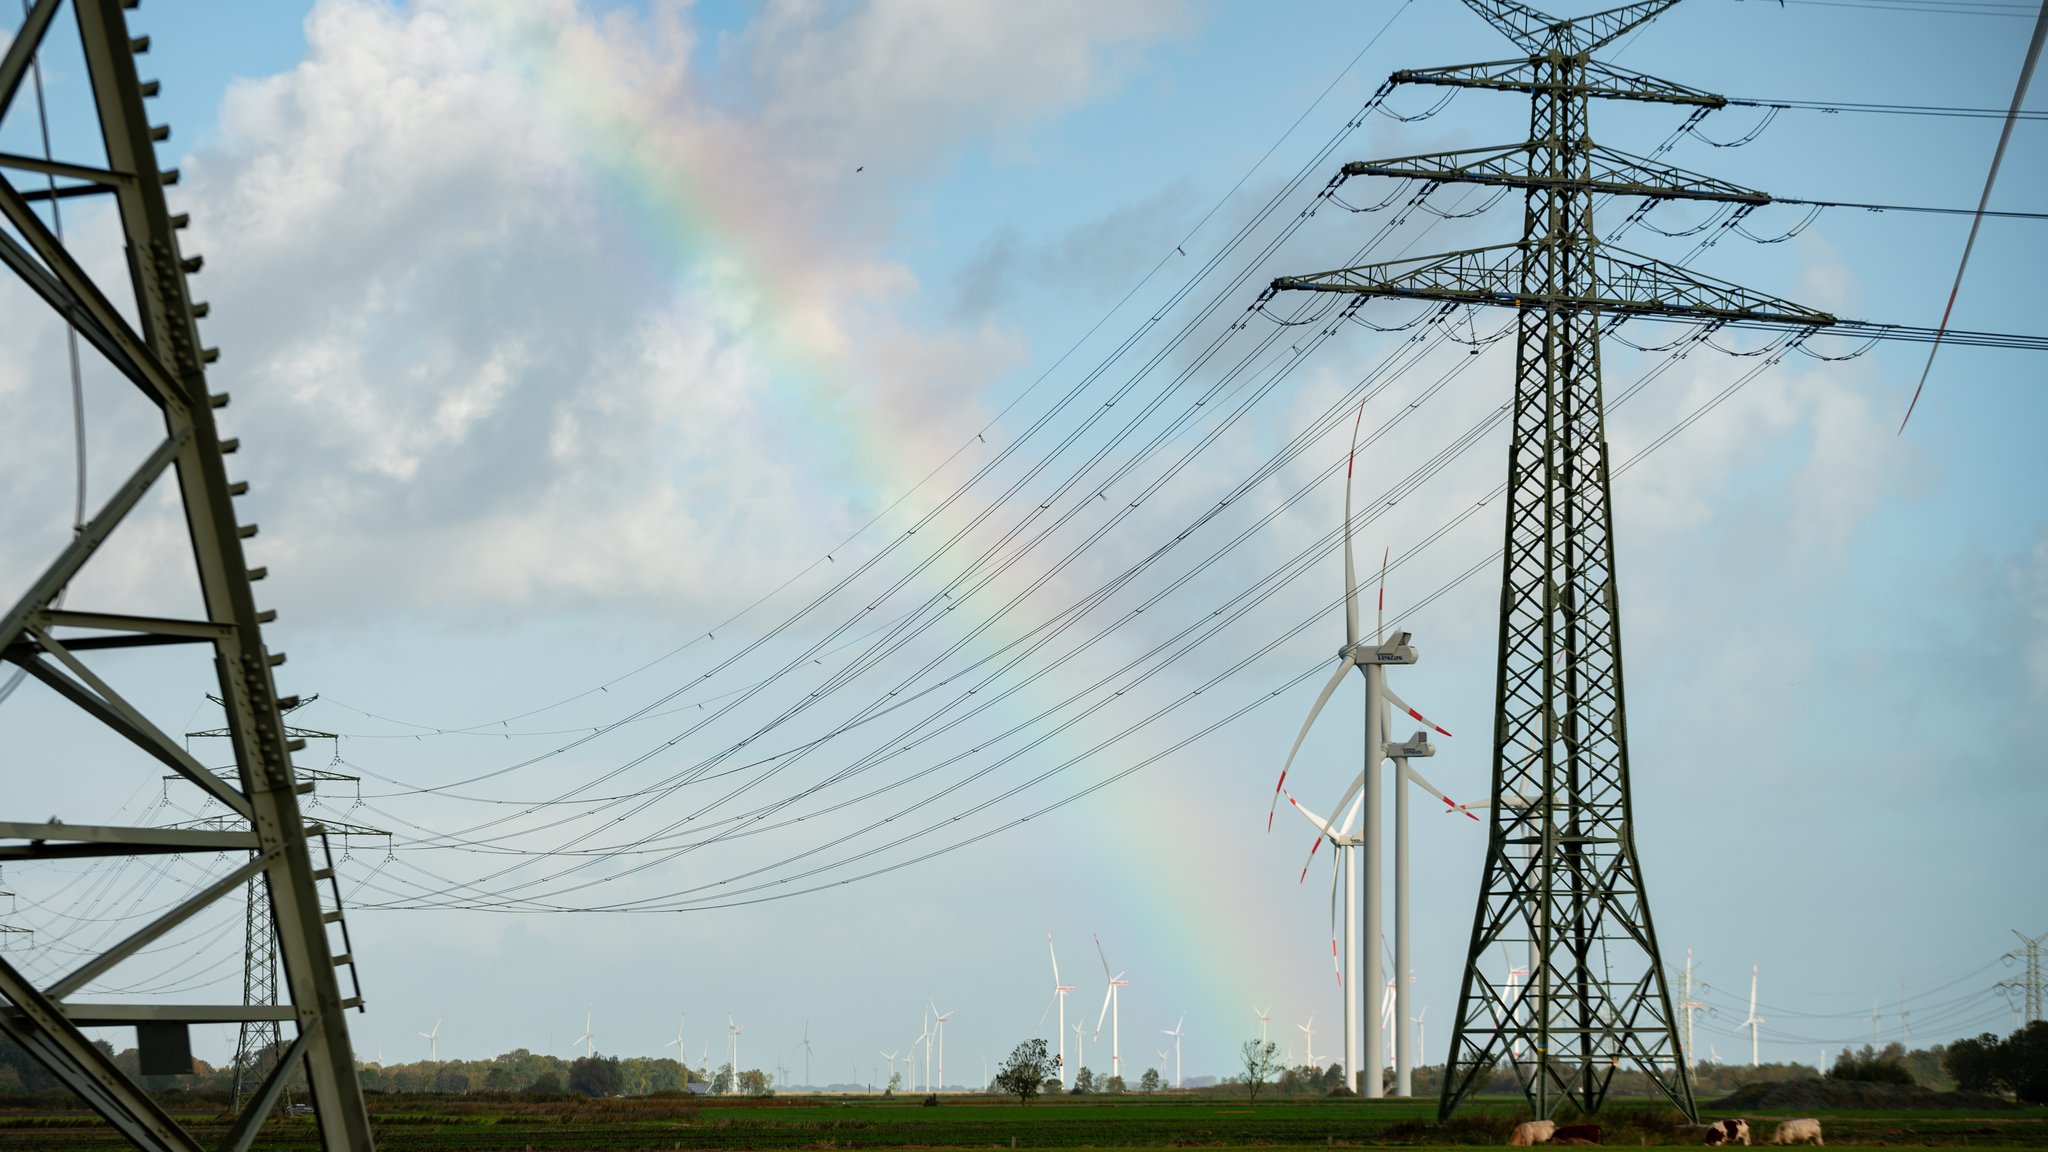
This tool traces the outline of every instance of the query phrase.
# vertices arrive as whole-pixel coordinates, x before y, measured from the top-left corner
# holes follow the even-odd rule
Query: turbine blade
[[[1355,665],[1356,658],[1348,652],[1341,658],[1335,671],[1320,693],[1298,734],[1283,765],[1269,809],[1268,831],[1270,832],[1274,813],[1283,788],[1287,774],[1305,738],[1320,712],[1350,669]]]
[[[1457,804],[1438,789],[1417,771],[1410,766],[1406,758],[1398,758],[1397,763],[1401,773],[1445,804],[1448,811],[1461,812],[1474,821],[1480,820],[1467,806]]]
[[[1424,716],[1398,697],[1394,692],[1382,686],[1382,695],[1388,702],[1401,709],[1416,720],[1426,725],[1438,733],[1448,737],[1452,734]]]
[[[1114,990],[1113,984],[1106,992],[1101,1011],[1098,1017],[1098,1022],[1094,1030],[1095,1037],[1099,1038],[1101,1027],[1107,1016]]]
[[[1311,850],[1297,883],[1305,883],[1306,874],[1312,865],[1315,856],[1324,838],[1319,836],[1312,845]]]
[[[1106,980],[1112,980],[1115,978],[1110,975],[1110,971],[1106,961],[1106,955],[1103,950],[1099,938],[1099,934],[1095,934],[1094,939],[1102,965]]]
[[[1390,552],[1390,547],[1383,549],[1383,558],[1378,593],[1378,602],[1376,626],[1376,643],[1384,643],[1384,605],[1386,585],[1386,577]]]
[[[1053,937],[1049,930],[1047,934],[1048,942],[1048,949],[1055,978],[1055,987],[1059,985],[1060,981],[1056,955],[1053,945]]]
[[[1359,433],[1365,405],[1361,403],[1355,423],[1346,475],[1343,534],[1343,554],[1345,575],[1346,639],[1347,647],[1358,643],[1358,613],[1351,529],[1353,500],[1352,492]]]

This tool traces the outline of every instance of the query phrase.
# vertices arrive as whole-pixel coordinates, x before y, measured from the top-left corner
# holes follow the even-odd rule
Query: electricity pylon
[[[2023,977],[2001,981],[1996,986],[1999,990],[2022,1004],[2024,1016],[2021,1025],[2043,1019],[2044,988],[2048,988],[2048,980],[2044,980],[2043,954],[2044,943],[2048,943],[2048,933],[2030,938],[2016,929],[2012,933],[2022,942],[2022,946],[2008,953],[2002,958],[2008,962],[2024,962]]]
[[[239,1152],[252,1142],[293,1068],[304,1067],[323,1150],[365,1152],[373,1145],[344,1015],[361,997],[343,998],[338,969],[354,960],[330,944],[330,930],[343,932],[338,898],[323,906],[319,884],[333,884],[332,867],[313,864],[290,755],[303,744],[287,735],[272,671],[285,657],[265,648],[252,586],[264,570],[249,568],[242,542],[257,530],[239,523],[233,502],[248,486],[228,480],[225,457],[238,445],[220,437],[213,416],[229,397],[208,391],[204,368],[217,354],[201,346],[188,282],[201,260],[183,255],[163,190],[177,175],[159,168],[154,146],[169,130],[149,125],[143,103],[158,87],[139,78],[135,59],[149,41],[129,38],[121,0],[71,0],[100,151],[73,159],[0,155],[0,261],[63,319],[110,370],[131,384],[160,411],[164,434],[0,618],[0,655],[229,811],[221,827],[147,828],[68,820],[0,820],[0,859],[24,860],[174,854],[248,853],[247,860],[59,978],[41,986],[0,956],[0,1028],[141,1149],[199,1152],[201,1145],[80,1029],[134,1026],[143,1074],[191,1071],[189,1025],[269,1019],[293,1024],[295,1035],[219,1147]],[[254,878],[266,886],[287,1002],[276,1004],[81,1003],[72,997]],[[59,598],[167,470],[177,479],[172,501],[187,530],[190,584],[178,567],[154,562],[144,569],[150,603],[192,603],[180,618],[122,611],[123,603],[59,607]],[[145,653],[200,645],[211,658],[235,766],[226,776],[209,771],[110,681]],[[125,247],[127,282],[98,283],[36,213],[36,201],[108,195]],[[12,109],[63,0],[33,0],[0,58],[0,118]],[[149,543],[140,529],[114,542],[116,552]],[[10,176],[26,172],[50,185],[23,192]]]
[[[267,884],[253,877],[245,888],[243,1004],[253,1006],[278,1004],[278,952]],[[242,1020],[234,1056],[231,1111],[238,1114],[255,1093],[259,1078],[283,1050],[282,1030],[277,1019]],[[294,773],[302,791],[309,795],[319,782],[359,783],[360,778],[344,772],[294,765]],[[326,835],[369,837],[389,837],[388,831],[322,817],[314,827]],[[286,723],[284,733],[289,741],[326,740],[335,742],[337,763],[339,734]],[[224,728],[186,732],[186,738],[228,738],[232,732]],[[282,718],[318,699],[317,692],[279,709]],[[211,818],[181,826],[232,827],[232,819]],[[209,693],[208,699],[219,706],[224,700]],[[232,778],[233,767],[215,771]],[[343,921],[344,949],[348,951]]]
[[[1523,235],[1518,243],[1275,280],[1272,288],[1397,297],[1513,308],[1517,333],[1488,849],[1439,1111],[1446,1118],[1506,1057],[1539,1118],[1569,1103],[1583,1113],[1597,1112],[1618,1069],[1633,1066],[1690,1117],[1697,1113],[1646,897],[1631,823],[1610,476],[1599,370],[1602,318],[1657,315],[1716,325],[1743,321],[1810,330],[1834,323],[1834,317],[1603,244],[1593,228],[1596,196],[1764,204],[1766,195],[1594,144],[1588,126],[1592,99],[1625,99],[1710,109],[1726,103],[1717,96],[1596,61],[1590,54],[1670,8],[1677,0],[1646,0],[1576,19],[1558,20],[1514,0],[1465,0],[1525,54],[1508,60],[1393,74],[1393,81],[1530,94],[1532,138],[1513,145],[1346,165],[1342,173],[1520,188],[1526,193]],[[1529,944],[1533,970],[1510,1002],[1481,969],[1488,948],[1518,942]]]

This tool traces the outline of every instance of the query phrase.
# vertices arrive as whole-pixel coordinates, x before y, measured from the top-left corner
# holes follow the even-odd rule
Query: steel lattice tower
[[[1618,1069],[1642,1071],[1688,1117],[1697,1114],[1638,861],[1631,818],[1611,489],[1600,374],[1601,325],[1634,315],[1817,329],[1834,318],[1604,244],[1595,232],[1595,201],[1604,196],[1767,204],[1768,196],[1593,144],[1588,114],[1594,98],[1660,102],[1702,110],[1722,106],[1723,98],[1596,61],[1591,54],[1678,2],[1646,0],[1584,17],[1560,21],[1514,0],[1465,0],[1525,54],[1509,60],[1393,74],[1393,81],[1525,93],[1531,97],[1530,137],[1507,146],[1346,165],[1343,173],[1524,189],[1526,214],[1520,243],[1275,280],[1273,289],[1390,296],[1515,309],[1516,343],[1488,848],[1439,1109],[1445,1118],[1505,1060],[1540,1117],[1566,1106],[1597,1113]],[[1481,969],[1497,948],[1528,949],[1531,972],[1513,995]]]
[[[2003,960],[2023,962],[2023,977],[1999,982],[1996,988],[2021,1003],[2024,1016],[2022,1025],[2043,1019],[2044,989],[2048,989],[2048,978],[2044,978],[2043,956],[2044,942],[2048,942],[2048,934],[2030,937],[2014,929],[2013,934],[2022,942],[2022,946],[2005,954]]]
[[[344,1017],[361,995],[344,996],[340,971],[352,968],[331,861],[315,866],[308,839],[326,830],[302,816],[291,754],[301,748],[281,719],[295,698],[279,696],[272,671],[285,657],[266,648],[252,585],[265,572],[248,564],[243,542],[257,531],[236,516],[235,501],[249,485],[229,480],[226,459],[237,441],[221,438],[214,415],[229,399],[208,389],[205,369],[217,354],[201,345],[188,279],[202,264],[184,253],[162,189],[178,176],[159,167],[154,147],[169,131],[149,124],[144,102],[158,87],[139,78],[135,61],[149,40],[130,38],[123,11],[135,0],[71,0],[99,149],[74,158],[0,155],[0,261],[74,330],[85,347],[157,409],[164,433],[0,617],[0,655],[227,811],[216,826],[159,828],[97,824],[90,808],[105,796],[81,795],[62,819],[0,819],[0,860],[34,860],[180,854],[246,854],[246,860],[50,983],[41,983],[0,957],[0,1028],[141,1149],[199,1152],[201,1145],[80,1029],[134,1026],[143,1074],[191,1071],[189,1025],[267,1020],[292,1025],[289,1042],[219,1147],[240,1152],[252,1142],[294,1068],[306,1071],[320,1146],[328,1152],[367,1152],[373,1144]],[[252,881],[265,889],[282,982],[277,1004],[87,1003],[75,996]],[[165,474],[175,477],[170,503],[183,522],[190,566],[152,565],[152,591],[193,605],[181,617],[136,613],[115,602],[76,608],[60,597]],[[108,653],[140,654],[191,645],[210,655],[235,767],[221,775],[207,769],[114,685],[129,666]],[[97,282],[38,215],[36,201],[108,196],[125,248],[126,277]],[[63,0],[32,0],[0,59],[0,117],[13,109]],[[8,764],[8,771],[62,771],[62,767]],[[25,172],[44,185],[24,191],[15,182]]]

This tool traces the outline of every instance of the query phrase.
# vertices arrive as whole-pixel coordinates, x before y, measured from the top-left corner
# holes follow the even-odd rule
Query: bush
[[[1889,1084],[1912,1085],[1917,1083],[1906,1065],[1903,1046],[1895,1043],[1878,1052],[1866,1044],[1860,1053],[1853,1054],[1845,1048],[1828,1075],[1836,1080]]]

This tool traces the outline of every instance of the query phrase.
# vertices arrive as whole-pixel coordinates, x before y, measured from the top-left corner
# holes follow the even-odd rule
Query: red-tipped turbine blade
[[[1432,729],[1437,733],[1448,737],[1452,734],[1423,715],[1392,692],[1382,687],[1382,694],[1390,703],[1399,708],[1416,720]]]

